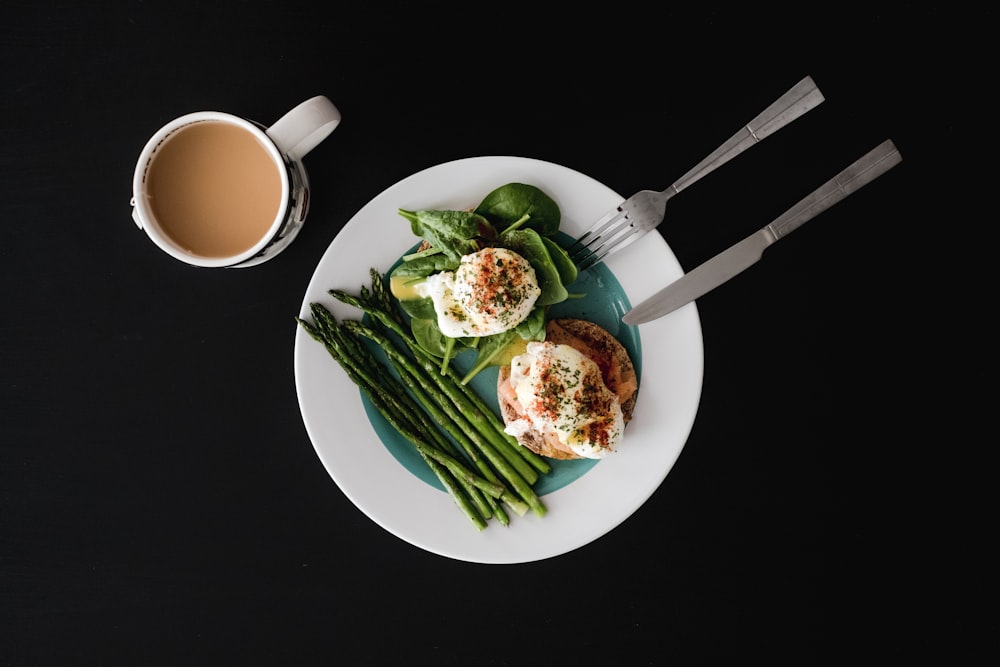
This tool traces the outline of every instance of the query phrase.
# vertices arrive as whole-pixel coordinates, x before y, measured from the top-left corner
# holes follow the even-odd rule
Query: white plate
[[[320,460],[341,490],[362,512],[387,531],[417,547],[442,556],[470,562],[500,564],[528,562],[557,556],[585,545],[611,531],[640,507],[664,481],[686,442],[697,413],[703,381],[703,344],[699,317],[694,302],[661,319],[641,325],[640,387],[636,408],[621,449],[567,485],[541,496],[549,511],[544,517],[512,515],[507,528],[492,520],[486,529],[478,532],[447,495],[416,476],[397,460],[375,432],[359,391],[321,345],[298,327],[294,345],[294,368],[297,394],[304,424]],[[561,230],[574,237],[625,198],[588,176],[553,163],[520,157],[493,156],[457,160],[425,169],[389,187],[361,209],[337,235],[318,264],[303,299],[299,316],[310,320],[310,303],[321,302],[340,319],[359,319],[362,314],[327,295],[334,287],[353,293],[370,284],[370,268],[385,272],[417,241],[397,209],[462,209],[472,207],[494,188],[514,181],[536,185],[556,201],[562,212]],[[605,261],[631,304],[638,303],[684,273],[679,263],[660,235],[652,232]]]

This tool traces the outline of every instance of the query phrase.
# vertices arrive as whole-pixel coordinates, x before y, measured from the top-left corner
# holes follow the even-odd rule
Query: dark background
[[[171,3],[116,0],[96,3],[6,1],[0,7],[0,226],[0,663],[7,665],[124,664],[571,664],[827,664],[997,655],[993,468],[993,294],[986,289],[996,208],[979,203],[994,172],[991,48],[994,12],[825,6],[812,11],[649,11],[627,2],[544,11],[541,3]],[[647,503],[608,535],[569,554],[529,564],[490,566],[453,561],[415,548],[376,526],[343,496],[314,453],[299,414],[292,367],[293,319],[316,264],[341,227],[373,196],[415,171],[452,159],[509,154],[552,161],[588,174],[622,194],[665,187],[806,74],[827,96],[823,105],[672,200],[661,232],[687,270],[763,225],[869,149],[891,137],[904,163],[768,251],[762,262],[698,302],[705,344],[705,385],[696,424],[677,464]],[[227,110],[268,124],[316,93],[328,95],[344,114],[341,127],[305,159],[314,193],[309,220],[294,244],[274,260],[249,270],[195,270],[156,250],[130,218],[131,174],[144,141],[167,120],[194,110]]]

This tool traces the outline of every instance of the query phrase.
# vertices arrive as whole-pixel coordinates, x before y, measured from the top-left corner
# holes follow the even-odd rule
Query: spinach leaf
[[[496,230],[484,216],[468,211],[438,210],[411,211],[399,209],[399,214],[410,221],[412,232],[419,238],[426,240],[433,248],[438,249],[450,259],[457,263],[463,255],[470,254],[479,250],[484,242],[488,243],[496,238]]]
[[[438,253],[418,256],[404,261],[391,271],[390,277],[423,278],[441,271],[454,271],[460,264],[460,260],[456,260],[443,253]]]
[[[493,364],[493,360],[499,357],[504,350],[518,337],[515,330],[508,331],[481,338],[478,347],[478,353],[475,362],[460,382],[464,385],[468,383],[474,376],[487,367]]]
[[[432,319],[414,318],[410,323],[412,333],[419,346],[431,355],[439,358],[443,356],[447,345],[446,338],[441,332],[437,325],[436,320]]]
[[[575,263],[571,260],[567,251],[550,238],[543,236],[541,239],[549,253],[551,259],[559,274],[561,282],[565,287],[570,285],[578,278],[578,269]]]
[[[466,349],[465,339],[459,338],[451,338],[443,334],[439,328],[436,319],[415,318],[411,320],[411,331],[418,344],[426,351],[434,357],[441,358],[447,355],[451,356]]]
[[[436,320],[437,315],[434,306],[433,300],[429,297],[409,299],[399,299],[399,304],[402,310],[412,318],[417,319],[423,319]]]
[[[501,235],[500,244],[524,257],[534,268],[542,292],[535,303],[542,306],[562,302],[568,298],[568,292],[562,282],[559,271],[552,259],[547,247],[539,233],[531,229],[522,229],[509,230]]]
[[[452,338],[442,333],[438,325],[436,316],[429,318],[412,318],[410,324],[411,330],[419,345],[432,356],[439,358],[446,356],[453,356],[465,351],[477,349],[481,338],[468,337]]]
[[[512,354],[524,352],[522,346],[512,352],[514,344],[519,340],[530,340],[541,341],[545,339],[546,312],[544,307],[536,307],[529,313],[528,317],[514,329],[478,339],[479,343],[477,356],[473,365],[462,379],[462,384],[466,384],[481,371],[490,366],[497,366],[509,364],[512,358]]]
[[[490,192],[476,208],[474,212],[488,219],[498,232],[503,232],[506,228],[526,215],[530,217],[524,226],[533,229],[543,236],[553,236],[559,228],[561,217],[560,209],[554,200],[536,186],[520,183],[509,183]]]
[[[529,314],[514,330],[522,339],[527,340],[544,341],[546,334],[546,309],[543,307],[536,306]]]

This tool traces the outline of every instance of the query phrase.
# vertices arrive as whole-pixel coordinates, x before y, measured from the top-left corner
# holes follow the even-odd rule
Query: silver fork
[[[667,201],[682,190],[768,136],[774,133],[824,101],[824,97],[810,77],[808,75],[747,124],[706,158],[662,192],[643,190],[631,196],[596,222],[567,249],[570,257],[581,271],[596,265],[612,252],[625,247],[658,226],[663,220]]]

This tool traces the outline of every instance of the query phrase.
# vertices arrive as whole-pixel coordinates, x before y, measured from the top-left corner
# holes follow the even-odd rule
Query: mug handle
[[[320,95],[306,100],[289,111],[265,131],[281,152],[296,160],[306,155],[330,134],[341,122],[341,114],[334,104],[327,97]]]

